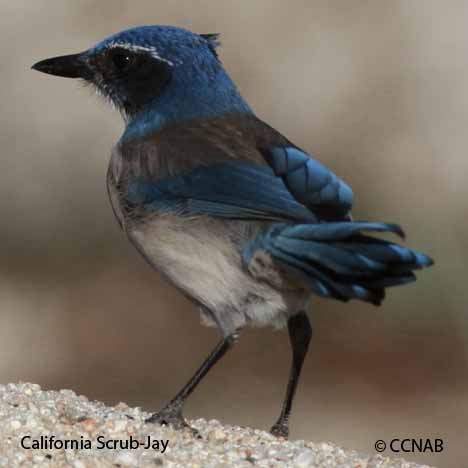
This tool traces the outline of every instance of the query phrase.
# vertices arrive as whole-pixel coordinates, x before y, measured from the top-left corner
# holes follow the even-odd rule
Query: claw
[[[275,437],[280,438],[288,439],[289,434],[289,430],[288,425],[280,422],[278,422],[274,424],[270,430],[270,433],[275,436]]]
[[[178,430],[189,429],[195,437],[199,435],[198,431],[189,425],[184,418],[182,414],[181,406],[174,404],[169,404],[161,410],[144,421],[147,423],[155,423],[161,425],[171,425],[174,429]]]

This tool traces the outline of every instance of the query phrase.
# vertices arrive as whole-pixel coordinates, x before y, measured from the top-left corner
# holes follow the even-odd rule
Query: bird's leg
[[[146,422],[165,424],[171,424],[177,429],[189,427],[184,418],[182,413],[183,405],[188,397],[203,378],[218,360],[234,345],[238,338],[238,334],[234,333],[225,337],[220,341],[190,380],[164,408],[147,419]]]
[[[302,310],[300,313],[289,318],[288,323],[288,328],[292,351],[292,364],[287,388],[285,397],[280,415],[277,421],[272,427],[270,431],[274,436],[287,438],[289,434],[289,418],[291,411],[293,401],[300,375],[304,360],[307,353],[309,344],[312,336],[312,329],[308,317]]]

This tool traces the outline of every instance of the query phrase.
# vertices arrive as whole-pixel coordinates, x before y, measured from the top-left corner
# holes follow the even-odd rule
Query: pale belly
[[[241,255],[231,238],[229,227],[226,223],[209,218],[187,218],[165,213],[152,216],[128,228],[127,233],[137,248],[157,270],[195,302],[202,306],[202,319],[206,324],[218,326],[226,335],[247,325],[261,326],[270,325],[283,327],[290,314],[297,312],[299,303],[305,299],[289,292],[280,291],[265,282],[254,277],[242,263]]]

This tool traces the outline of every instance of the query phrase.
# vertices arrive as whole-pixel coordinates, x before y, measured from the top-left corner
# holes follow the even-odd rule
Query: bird
[[[45,59],[33,64],[32,69],[56,76],[80,79],[106,98],[123,115],[124,131],[111,153],[107,176],[107,188],[111,206],[119,225],[129,240],[145,260],[198,308],[202,323],[219,329],[221,339],[187,384],[164,406],[147,419],[148,423],[170,424],[177,429],[190,428],[183,411],[186,400],[212,367],[237,343],[242,330],[247,327],[288,328],[292,360],[283,403],[277,419],[270,430],[274,436],[287,438],[293,401],[312,335],[309,313],[314,296],[346,302],[352,299],[380,305],[387,288],[415,281],[414,271],[434,264],[429,256],[376,236],[381,232],[405,237],[399,224],[354,220],[351,213],[354,195],[349,185],[317,158],[293,143],[258,117],[238,89],[224,67],[219,54],[219,34],[200,34],[175,26],[152,25],[134,27],[114,34],[82,52]]]

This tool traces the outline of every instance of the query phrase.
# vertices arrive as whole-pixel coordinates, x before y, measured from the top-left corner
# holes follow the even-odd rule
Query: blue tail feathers
[[[415,280],[414,270],[430,266],[434,262],[428,256],[411,250],[394,243],[363,234],[364,231],[373,232],[391,232],[403,238],[404,234],[399,225],[373,222],[333,222],[325,223],[293,225],[275,224],[258,236],[244,251],[244,261],[248,264],[254,253],[258,250],[266,251],[283,267],[302,276],[316,294],[345,301],[354,298],[380,305],[385,295],[385,288],[407,283]]]

